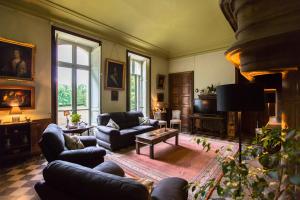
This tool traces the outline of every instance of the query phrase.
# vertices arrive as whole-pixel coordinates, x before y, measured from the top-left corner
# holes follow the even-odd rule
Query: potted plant
[[[199,98],[201,99],[200,97],[204,95],[216,95],[216,85],[210,84],[212,85],[208,86],[207,87],[200,90],[197,88],[195,89],[195,93],[198,94]]]
[[[300,150],[300,131],[294,130],[282,130],[278,129],[270,130],[265,129],[262,134],[257,137],[253,145],[245,146],[242,151],[243,160],[242,164],[238,162],[238,154],[236,157],[224,156],[218,157],[223,174],[223,178],[219,183],[216,179],[211,179],[207,182],[201,185],[192,181],[190,184],[190,188],[193,193],[194,191],[194,199],[206,199],[207,191],[211,188],[215,187],[219,196],[233,199],[274,200],[285,199],[290,200],[299,198],[300,174],[298,169],[300,165],[300,158],[299,154]],[[199,139],[195,141],[208,150],[210,150],[210,145],[208,146],[208,142],[202,139]],[[267,160],[265,162],[273,162],[274,157],[276,162],[267,167],[269,168],[259,165],[262,158]],[[222,147],[221,150],[217,150],[217,152],[222,152]],[[258,140],[262,138],[264,140]]]
[[[81,119],[81,115],[77,114],[78,113],[73,113],[71,116],[71,123],[72,121],[73,125],[78,126],[78,122],[79,123]]]

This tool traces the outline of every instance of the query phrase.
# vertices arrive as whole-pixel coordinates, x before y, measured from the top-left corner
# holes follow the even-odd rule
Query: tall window
[[[66,37],[58,38],[57,43],[57,61],[58,65],[57,72],[58,75],[57,80],[58,83],[57,88],[57,123],[61,125],[66,123],[66,119],[63,115],[64,110],[68,110],[72,113],[77,113],[81,115],[81,120],[90,124],[96,120],[96,116],[99,112],[99,91],[99,86],[100,82],[99,80],[100,62],[97,64],[93,63],[95,59],[92,58],[95,48],[84,44],[84,41],[79,43],[75,41],[79,40],[70,41],[74,36],[69,40],[65,40]],[[91,91],[93,91],[93,98],[91,98]],[[96,114],[94,107],[98,107]],[[93,64],[96,65],[96,73]],[[98,85],[95,89],[94,85]]]
[[[145,116],[149,116],[150,104],[150,80],[149,82],[150,76],[150,59],[130,52],[129,51],[128,55],[130,67],[129,72],[130,76],[129,87],[129,110],[132,111],[142,111]]]

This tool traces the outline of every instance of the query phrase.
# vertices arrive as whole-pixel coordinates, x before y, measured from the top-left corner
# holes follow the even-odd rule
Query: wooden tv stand
[[[195,113],[191,115],[190,114],[189,120],[190,118],[191,130],[191,134],[196,134],[196,133],[200,134],[217,135],[222,137],[226,134],[227,120],[226,114],[203,114]],[[199,125],[199,127],[196,127],[197,122]]]

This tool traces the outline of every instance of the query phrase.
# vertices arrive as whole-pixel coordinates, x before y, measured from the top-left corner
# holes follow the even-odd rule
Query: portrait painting
[[[165,86],[164,87],[165,83],[165,75],[158,74],[157,77],[157,89],[159,89],[163,90]]]
[[[123,62],[116,61],[108,59],[106,60],[105,77],[105,89],[118,90],[124,90],[125,80],[125,66]]]
[[[23,43],[10,40],[3,38],[0,37],[0,78],[10,79],[33,80],[34,68],[34,56],[35,46],[32,44]]]
[[[111,93],[111,101],[118,101],[119,92],[114,90],[112,90]]]
[[[12,107],[14,106],[18,106],[22,109],[34,109],[35,105],[34,96],[34,92],[35,92],[33,87],[21,86],[11,86],[1,85],[0,88],[0,110],[8,110]]]

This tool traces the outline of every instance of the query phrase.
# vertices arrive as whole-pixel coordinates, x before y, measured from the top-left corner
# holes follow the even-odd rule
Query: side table
[[[84,127],[71,128],[61,127],[63,132],[67,134],[77,134],[81,135],[85,132],[87,131],[88,135],[90,135],[91,131],[95,126],[92,126],[88,125]]]

